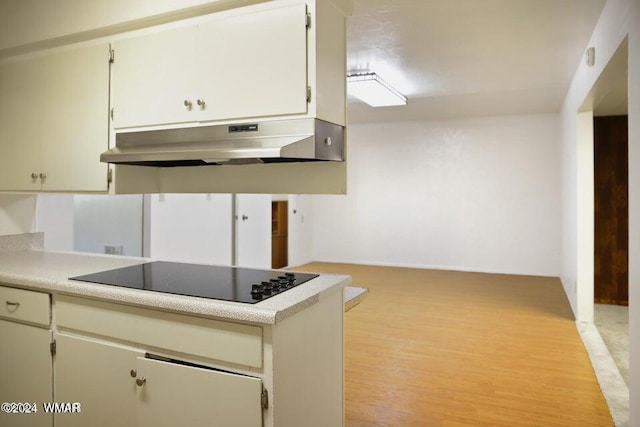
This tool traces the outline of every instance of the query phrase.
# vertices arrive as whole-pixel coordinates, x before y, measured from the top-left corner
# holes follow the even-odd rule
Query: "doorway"
[[[589,106],[593,114],[593,238],[593,288],[594,322],[615,363],[624,381],[628,384],[629,358],[628,317],[628,132],[628,89],[627,85],[628,63],[628,43],[626,38],[618,48],[599,77],[590,94]]]
[[[615,116],[594,116],[594,288],[594,302],[601,304],[628,305],[628,120],[625,114]]]
[[[272,219],[272,262],[271,268],[278,269],[288,266],[288,201],[272,201],[271,217]]]

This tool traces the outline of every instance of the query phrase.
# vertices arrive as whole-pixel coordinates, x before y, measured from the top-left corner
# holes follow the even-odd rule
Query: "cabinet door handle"
[[[12,313],[16,311],[19,308],[20,304],[19,302],[11,301],[6,300],[7,310]]]
[[[132,369],[130,372],[130,376],[134,378],[138,377],[137,376],[137,371]]]
[[[38,177],[38,173],[37,175],[34,171],[32,174],[31,172],[31,176],[32,180],[34,180],[35,181]]]
[[[136,381],[137,386],[142,387],[146,382],[146,378],[144,377],[140,377],[142,378],[137,378]]]
[[[249,219],[250,218],[246,215],[242,215],[242,220],[245,221]]]
[[[40,175],[39,176],[42,181],[44,181],[47,177],[46,173],[40,173]]]
[[[189,110],[192,106],[192,102],[189,100],[185,99],[184,102],[184,106],[188,108]]]
[[[197,105],[201,107],[202,108],[206,107],[205,106],[205,101],[202,99],[198,99],[197,101]]]

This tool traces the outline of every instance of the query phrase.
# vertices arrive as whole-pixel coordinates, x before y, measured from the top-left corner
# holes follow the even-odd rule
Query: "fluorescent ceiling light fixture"
[[[402,105],[407,105],[407,98],[381,78],[377,74],[372,72],[365,73],[347,74],[347,89],[349,94],[354,96],[366,103],[374,107]]]

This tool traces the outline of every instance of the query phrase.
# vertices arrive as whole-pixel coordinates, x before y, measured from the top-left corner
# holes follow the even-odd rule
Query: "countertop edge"
[[[306,282],[307,286],[289,290],[286,294],[277,295],[261,303],[251,305],[227,301],[209,300],[201,298],[153,292],[106,285],[93,284],[70,280],[53,279],[30,274],[10,273],[3,271],[0,264],[0,282],[12,287],[55,294],[83,297],[148,309],[165,311],[229,321],[274,325],[317,303],[325,294],[346,286],[352,281],[350,276],[335,274],[324,274],[310,282]],[[13,256],[36,254],[43,256],[50,254],[63,255],[80,260],[88,255],[81,254],[37,250],[13,252]],[[146,258],[122,257],[122,261],[129,265],[148,262]],[[91,254],[91,258],[114,261],[114,258]],[[257,304],[266,304],[262,308]],[[287,300],[294,300],[290,304]]]

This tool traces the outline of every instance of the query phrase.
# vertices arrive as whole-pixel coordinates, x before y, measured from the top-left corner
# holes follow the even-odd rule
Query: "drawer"
[[[247,366],[258,368],[262,367],[262,328],[260,327],[179,314],[165,312],[70,296],[56,295],[55,300],[56,323],[60,329],[69,329],[123,340],[135,343]]]
[[[50,295],[46,293],[37,292],[1,286],[0,287],[0,317],[7,319],[32,323],[46,326],[50,325]]]

